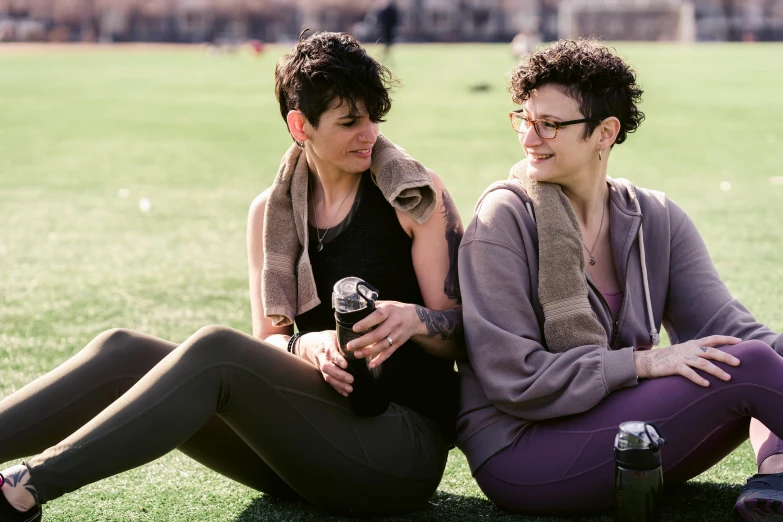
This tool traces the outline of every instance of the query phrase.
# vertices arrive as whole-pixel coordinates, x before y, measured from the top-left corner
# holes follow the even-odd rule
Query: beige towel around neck
[[[305,152],[294,143],[284,155],[270,192],[265,209],[263,233],[264,247],[264,265],[262,271],[262,296],[264,315],[272,320],[274,326],[286,326],[292,324],[295,316],[304,313],[320,304],[308,252],[308,206],[307,202],[309,171]],[[373,148],[371,167],[374,181],[391,205],[407,214],[419,223],[424,223],[434,211],[437,200],[434,184],[424,166],[383,136],[379,135]]]
[[[576,215],[568,199],[558,184],[542,183],[531,180],[526,173],[527,161],[523,160],[512,167],[509,178],[520,181],[533,203],[539,244],[539,297],[544,313],[544,336],[548,350],[552,352],[564,352],[574,347],[593,344],[608,347],[607,333],[598,320],[589,303],[583,251],[583,239]]]

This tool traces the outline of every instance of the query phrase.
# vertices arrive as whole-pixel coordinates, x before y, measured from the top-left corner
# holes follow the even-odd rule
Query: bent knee
[[[210,357],[219,357],[220,360],[225,360],[231,357],[232,354],[246,350],[250,344],[254,344],[254,339],[243,333],[228,327],[215,325],[202,327],[194,333],[181,347],[189,356]]]
[[[742,364],[749,364],[755,366],[758,364],[766,364],[771,361],[776,363],[779,362],[780,356],[770,345],[758,340],[748,340],[735,345],[725,347],[724,350],[730,353],[739,359]]]
[[[93,350],[98,353],[112,355],[125,353],[136,349],[141,344],[137,333],[131,330],[122,328],[114,328],[103,332],[94,338],[94,339],[84,350]]]
[[[241,332],[225,326],[217,325],[209,325],[201,328],[194,333],[188,340],[189,343],[194,344],[198,343],[212,347],[218,347],[232,344],[240,337],[245,336]]]
[[[92,359],[104,359],[109,360],[113,363],[121,366],[125,364],[135,367],[140,364],[146,368],[154,366],[173,349],[173,345],[164,341],[124,328],[114,328],[103,332],[94,338],[92,342],[83,349],[82,353]]]

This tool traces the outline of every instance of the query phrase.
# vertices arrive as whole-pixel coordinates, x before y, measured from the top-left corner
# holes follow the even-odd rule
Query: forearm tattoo
[[[415,307],[418,317],[425,325],[430,336],[440,335],[443,340],[448,340],[456,336],[457,341],[463,338],[462,311],[458,309],[439,311],[435,311],[416,305]]]
[[[652,375],[652,363],[651,359],[644,354],[640,354],[635,352],[634,354],[634,358],[641,358],[640,364],[641,370],[639,377],[646,378],[650,378]]]
[[[5,479],[12,487],[16,487],[18,484],[22,484],[25,490],[27,490],[32,496],[37,506],[39,503],[39,496],[35,487],[31,482],[31,478],[25,465],[22,465],[18,471],[9,474]]]
[[[449,259],[449,270],[444,281],[444,291],[447,297],[461,302],[461,298],[458,275],[458,251],[461,240],[463,236],[463,227],[456,207],[448,192],[443,189],[442,194],[443,209],[441,210],[446,227],[445,235],[447,244]]]

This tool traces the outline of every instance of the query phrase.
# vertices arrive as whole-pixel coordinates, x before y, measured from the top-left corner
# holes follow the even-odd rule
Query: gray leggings
[[[371,419],[354,416],[346,399],[333,391],[313,365],[280,349],[228,328],[209,327],[200,330],[180,346],[128,330],[111,330],[100,335],[71,359],[0,402],[0,462],[42,451],[25,462],[43,503],[93,482],[154,460],[176,448],[217,472],[260,491],[283,497],[299,497],[331,513],[390,514],[421,508],[436,490],[445,468],[447,448],[435,423],[408,409],[393,403],[385,414]]]

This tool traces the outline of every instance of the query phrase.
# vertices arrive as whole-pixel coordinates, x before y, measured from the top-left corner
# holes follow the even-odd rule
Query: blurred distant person
[[[518,60],[531,53],[540,42],[539,37],[531,31],[523,31],[519,33],[512,39],[511,46],[511,50],[514,57]]]
[[[377,20],[382,40],[385,45],[383,57],[383,60],[388,59],[396,34],[396,29],[399,23],[399,10],[394,0],[389,0],[383,8],[378,13]]]

